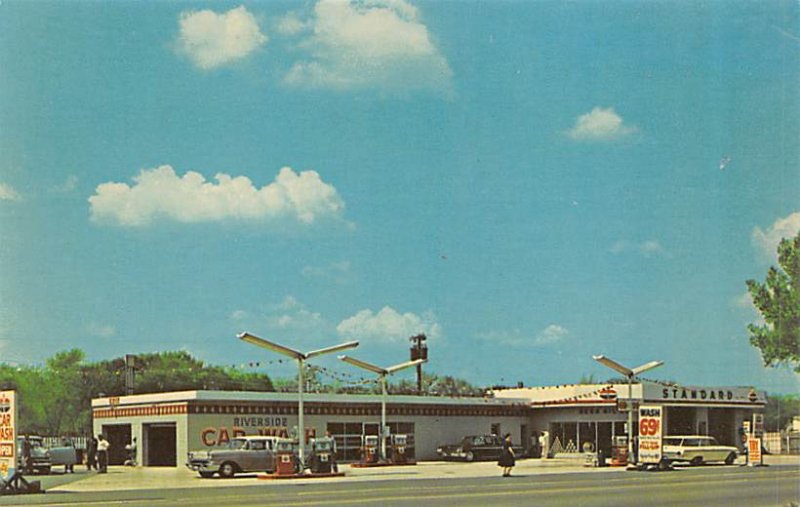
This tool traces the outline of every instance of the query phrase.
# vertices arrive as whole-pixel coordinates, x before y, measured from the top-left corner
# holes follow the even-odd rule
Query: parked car
[[[17,438],[18,454],[18,466],[20,470],[25,471],[26,467],[23,461],[23,448],[26,437],[30,445],[30,455],[31,463],[29,468],[38,473],[49,474],[51,470],[52,464],[51,457],[48,449],[44,446],[42,437],[30,435],[28,437],[20,436]]]
[[[274,472],[276,468],[276,442],[281,438],[272,436],[244,436],[231,439],[226,447],[215,449],[189,452],[187,466],[193,470],[197,471],[201,477],[210,478],[216,473],[222,478],[232,478],[236,473],[253,472]]]
[[[493,434],[487,434],[483,435],[465,436],[459,444],[445,445],[437,448],[437,453],[442,459],[449,460],[463,460],[469,462],[480,460],[494,460],[499,458],[502,450],[502,438]],[[517,446],[512,446],[516,456],[521,457],[524,453],[524,448]]]
[[[63,439],[61,445],[48,448],[52,466],[64,466],[66,471],[72,471],[75,464],[80,463],[79,453],[70,439]]]
[[[662,439],[662,460],[667,463],[684,462],[694,465],[700,465],[707,462],[723,462],[728,465],[733,464],[737,457],[738,451],[737,447],[721,445],[717,443],[714,437],[708,436],[667,436]]]

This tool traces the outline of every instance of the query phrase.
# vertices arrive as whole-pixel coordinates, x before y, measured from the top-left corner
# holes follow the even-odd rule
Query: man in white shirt
[[[108,441],[105,438],[103,434],[98,435],[97,451],[98,457],[99,473],[106,473],[108,464],[108,449],[110,445]]]

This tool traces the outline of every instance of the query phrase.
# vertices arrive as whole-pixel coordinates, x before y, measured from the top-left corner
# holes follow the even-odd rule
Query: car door
[[[249,441],[250,447],[248,454],[248,470],[257,471],[264,471],[268,469],[268,464],[269,452],[267,448],[267,440],[257,439]]]
[[[705,445],[708,450],[706,461],[724,461],[727,456],[728,452],[713,439],[708,439],[705,443]]]
[[[265,467],[264,470],[268,472],[273,472],[277,469],[276,456],[275,444],[275,440],[271,439],[265,441],[266,445]]]

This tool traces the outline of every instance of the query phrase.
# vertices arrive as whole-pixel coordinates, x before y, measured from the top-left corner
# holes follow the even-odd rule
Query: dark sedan
[[[502,441],[501,437],[491,434],[484,435],[465,436],[459,444],[448,445],[444,445],[437,448],[437,453],[442,459],[449,460],[461,460],[469,462],[480,460],[494,460],[498,459],[502,450]],[[525,451],[520,447],[513,446],[516,457],[522,457]]]

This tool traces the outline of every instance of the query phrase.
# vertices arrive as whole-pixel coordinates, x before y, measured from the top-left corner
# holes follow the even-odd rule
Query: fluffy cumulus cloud
[[[182,12],[179,18],[179,33],[177,41],[178,50],[190,58],[195,65],[204,70],[210,70],[244,58],[268,41],[268,37],[262,33],[256,19],[243,5],[221,14],[208,10]]]
[[[539,345],[547,345],[559,342],[566,338],[569,334],[567,329],[557,324],[551,324],[539,333],[534,341],[534,344]]]
[[[406,340],[410,337],[424,332],[429,339],[435,339],[441,336],[441,329],[434,316],[430,312],[420,316],[413,313],[400,313],[391,307],[387,306],[376,313],[368,309],[363,310],[340,322],[337,328],[338,333],[344,337],[376,342],[399,341]]]
[[[760,255],[765,258],[777,263],[777,247],[782,238],[792,238],[800,232],[800,211],[792,213],[784,218],[780,218],[765,230],[755,227],[752,233],[752,240]]]
[[[308,331],[318,329],[325,325],[325,321],[320,313],[311,311],[302,303],[292,296],[287,296],[280,305],[277,306],[274,313],[268,317],[268,325],[273,328]]]
[[[16,190],[11,186],[5,183],[0,182],[0,200],[9,200],[11,201],[20,199],[20,196]]]
[[[142,170],[133,180],[133,185],[115,182],[101,183],[89,199],[91,216],[94,221],[132,227],[145,226],[158,219],[189,223],[228,220],[271,220],[292,219],[304,224],[311,224],[321,219],[342,217],[345,205],[334,187],[324,182],[316,171],[296,172],[285,166],[272,183],[260,188],[255,187],[249,178],[243,176],[233,177],[219,172],[214,178],[216,182],[207,181],[200,173],[190,171],[179,177],[170,165],[164,165],[154,169]]]
[[[376,0],[360,1],[319,0],[309,20],[301,20],[296,13],[290,13],[281,24],[281,33],[292,33],[302,37],[296,47],[305,53],[305,57],[295,63],[285,77],[285,82],[293,86],[315,88],[331,88],[343,90],[370,87],[403,91],[414,89],[436,89],[444,91],[449,88],[452,71],[434,43],[426,25],[422,23],[417,9],[403,0]]]
[[[636,132],[637,127],[625,124],[624,120],[617,114],[613,108],[594,107],[591,112],[581,115],[577,118],[573,128],[566,132],[568,136],[575,140],[584,141],[605,141],[618,139]]]

